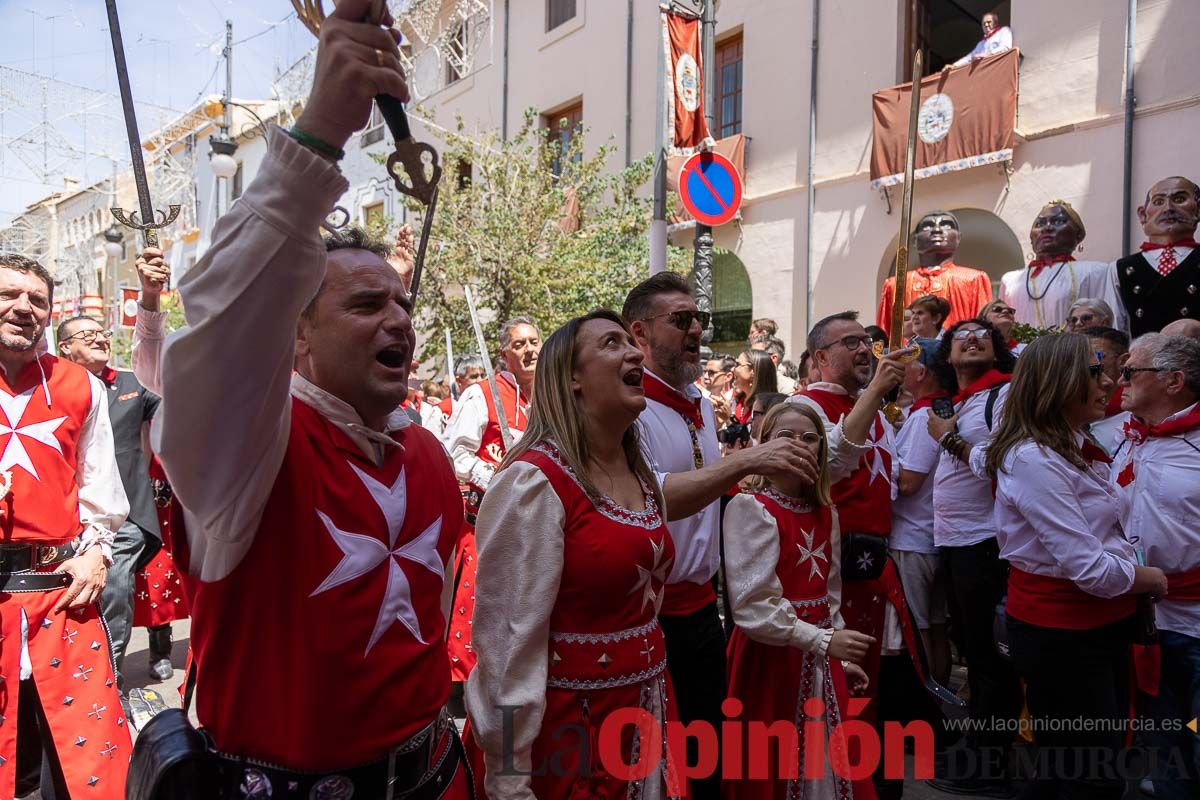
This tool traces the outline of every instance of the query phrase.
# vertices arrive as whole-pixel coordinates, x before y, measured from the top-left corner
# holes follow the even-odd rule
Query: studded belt
[[[0,545],[0,573],[16,573],[45,567],[59,563],[73,557],[75,553],[74,542],[58,544],[43,544],[35,542],[7,542]]]
[[[469,769],[457,730],[451,717],[444,710],[438,719],[381,759],[366,765],[327,773],[300,772],[246,758],[219,753],[215,754],[223,788],[221,797],[251,800],[280,800],[348,800],[352,798],[375,798],[381,800],[435,800],[442,797],[451,784],[459,768]]]
[[[566,633],[554,632],[550,633],[548,687],[581,690],[607,689],[639,683],[659,675],[666,666],[665,641],[658,621],[655,619],[639,627],[608,633]]]

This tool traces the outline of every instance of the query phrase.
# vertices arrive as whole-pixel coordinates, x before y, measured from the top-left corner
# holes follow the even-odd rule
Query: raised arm
[[[276,127],[268,133],[268,152],[259,173],[238,203],[217,223],[211,248],[179,286],[189,326],[169,337],[162,358],[163,402],[154,426],[154,444],[178,498],[188,513],[193,573],[210,581],[226,575],[248,549],[286,448],[290,419],[289,383],[294,359],[296,324],[301,312],[317,291],[324,274],[325,254],[318,227],[348,184],[334,166],[295,142]]]

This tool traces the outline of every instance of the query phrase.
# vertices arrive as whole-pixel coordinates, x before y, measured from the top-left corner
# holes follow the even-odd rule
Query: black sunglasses
[[[705,311],[679,310],[644,318],[643,322],[665,317],[671,325],[681,331],[686,332],[690,329],[693,320],[697,320],[702,328],[707,328],[712,315]]]

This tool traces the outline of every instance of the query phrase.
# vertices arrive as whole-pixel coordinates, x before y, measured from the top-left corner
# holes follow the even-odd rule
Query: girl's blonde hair
[[[831,482],[828,465],[828,440],[823,421],[817,411],[807,404],[794,402],[783,402],[770,409],[764,418],[760,430],[761,442],[770,441],[777,428],[782,429],[780,419],[791,412],[805,417],[812,422],[820,438],[818,449],[818,479],[811,491],[811,500],[822,506],[831,506]],[[769,479],[760,475],[755,475],[746,484],[754,491],[761,491],[771,486]]]
[[[588,419],[582,410],[579,398],[571,387],[577,352],[577,340],[584,323],[595,320],[609,321],[619,326],[629,335],[629,328],[621,317],[607,309],[597,309],[586,315],[569,320],[546,339],[539,355],[528,425],[521,438],[506,455],[498,469],[502,470],[539,442],[547,441],[556,446],[560,455],[573,472],[586,493],[595,501],[603,496],[590,477],[590,454],[587,441]],[[660,509],[665,509],[663,498],[654,474],[650,469],[642,454],[637,426],[635,421],[622,434],[622,447],[631,470],[653,493]]]

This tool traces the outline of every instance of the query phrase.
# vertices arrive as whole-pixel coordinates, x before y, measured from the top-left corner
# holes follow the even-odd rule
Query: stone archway
[[[753,314],[751,281],[743,262],[734,253],[724,250],[716,250],[713,260],[713,341],[709,344],[716,352],[727,352],[732,348],[740,349],[744,348]]]

